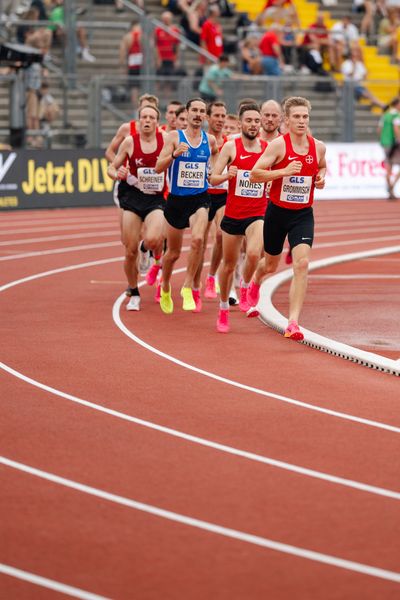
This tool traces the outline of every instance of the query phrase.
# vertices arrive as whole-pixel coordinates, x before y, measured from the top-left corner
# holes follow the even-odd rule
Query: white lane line
[[[54,217],[54,219],[40,219],[34,220],[6,222],[4,213],[0,225],[0,229],[7,229],[9,233],[13,233],[13,230],[9,228],[15,226],[19,227],[29,226],[31,227],[35,224],[44,225],[59,224],[61,220],[63,224],[71,224],[76,223],[80,224],[91,223],[96,223],[103,224],[108,222],[110,226],[117,221],[117,214],[112,215],[91,217],[66,217],[61,214]]]
[[[74,587],[40,576],[36,574],[19,569],[3,563],[0,563],[0,573],[31,583],[35,585],[49,589],[66,595],[84,600],[109,600],[108,598],[82,590],[82,589]]]
[[[365,244],[380,242],[396,241],[400,241],[400,234],[393,236],[377,237],[373,238],[373,237],[352,240],[344,241],[336,241],[327,243],[317,244],[313,244],[313,249],[318,248],[324,248],[344,246],[356,245],[360,243]]]
[[[91,244],[76,246],[59,248],[50,250],[37,251],[22,253],[4,257],[0,257],[0,262],[4,261],[21,259],[22,258],[28,258],[47,255],[60,254],[71,252],[86,250],[115,247],[121,245],[121,241],[115,242],[108,242],[96,244]]]
[[[103,228],[111,226],[107,223],[102,224],[100,223],[88,223],[90,224],[77,225],[65,226],[61,225],[52,227],[45,227],[22,229],[12,231],[12,235],[30,233],[49,232],[53,233],[57,231],[72,230],[74,231],[79,230],[83,230],[97,228]],[[4,236],[9,235],[10,231],[0,232],[0,236]],[[117,219],[115,223],[116,230],[118,230],[118,224]]]
[[[369,280],[373,279],[382,280],[387,280],[400,279],[400,275],[380,274],[355,274],[351,275],[339,274],[333,274],[331,275],[327,274],[313,275],[315,274],[309,276],[310,279],[318,279],[341,280]]]
[[[199,445],[252,461],[260,463],[305,476],[368,493],[393,499],[400,500],[400,492],[329,474],[282,461],[203,438],[132,416],[91,402],[61,391],[39,382],[28,377],[0,362],[0,368],[27,383],[52,394],[82,406],[137,425]]]
[[[187,369],[229,385],[267,397],[274,399],[296,406],[327,415],[388,431],[400,433],[400,428],[395,426],[380,422],[363,418],[303,402],[284,396],[269,392],[231,380],[201,369],[177,359],[172,356],[162,352],[146,343],[125,327],[120,318],[119,313],[119,309],[126,296],[122,294],[115,302],[113,308],[113,317],[115,322],[122,332],[143,347],[159,356]],[[101,265],[113,262],[121,261],[122,257],[105,259],[83,263],[55,269],[25,277],[5,284],[0,287],[0,293],[15,286],[49,276],[88,267]],[[174,271],[174,274],[185,271],[185,267]],[[0,366],[5,369],[11,369],[1,362]],[[18,375],[14,374],[23,379],[26,377],[21,374]],[[144,285],[145,281],[140,284]]]
[[[65,487],[120,505],[171,521],[215,534],[251,544],[289,555],[370,576],[394,582],[400,584],[400,573],[322,553],[301,547],[295,546],[220,525],[171,511],[149,504],[141,502],[86,485],[12,460],[5,457],[0,457],[0,462],[9,467]]]
[[[0,242],[0,247],[6,246],[17,245],[23,245],[27,244],[54,241],[59,241],[77,239],[97,237],[114,236],[119,234],[118,228],[114,228],[114,229],[106,231],[90,232],[87,233],[83,232],[79,234],[72,234],[57,236],[52,236],[37,238],[25,238],[17,240],[4,241]]]
[[[356,228],[344,231],[344,230],[336,228],[331,230],[325,231],[321,231],[318,229],[316,229],[315,238],[323,237],[329,237],[346,236],[364,233],[373,233],[395,231],[399,231],[400,223],[393,224],[393,220],[387,225],[383,227]],[[353,222],[353,226],[355,225]]]
[[[309,345],[314,348],[328,352],[336,356],[348,359],[368,367],[375,368],[396,375],[400,375],[400,360],[393,360],[378,354],[362,350],[323,336],[302,327],[304,338],[303,344]],[[292,269],[287,269],[270,277],[262,284],[260,298],[258,305],[261,320],[280,332],[284,331],[288,321],[275,307],[272,302],[272,297],[276,289],[292,277]],[[400,246],[389,247],[341,255],[314,261],[309,266],[310,272],[320,268],[367,258],[371,256],[383,256],[400,252]]]

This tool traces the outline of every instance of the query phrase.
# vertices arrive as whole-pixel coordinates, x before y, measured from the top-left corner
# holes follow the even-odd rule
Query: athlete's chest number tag
[[[145,167],[143,168],[138,168],[137,171],[138,182],[138,186],[141,191],[145,193],[154,192],[160,192],[163,190],[164,182],[164,173],[157,174],[154,169],[155,168]]]
[[[237,177],[235,191],[235,195],[241,197],[261,198],[264,193],[264,184],[260,183],[254,183],[250,182],[250,170],[243,170],[239,169],[237,172]]]
[[[285,202],[305,204],[309,202],[310,193],[312,182],[312,176],[302,176],[299,175],[295,176],[290,176],[284,177],[282,181],[281,200]]]
[[[205,184],[206,168],[206,163],[196,162],[190,162],[180,161],[178,171],[178,176],[177,183],[179,187],[188,188],[204,188]]]

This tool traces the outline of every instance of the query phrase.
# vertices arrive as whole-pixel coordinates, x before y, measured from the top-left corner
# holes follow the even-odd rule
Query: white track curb
[[[304,335],[303,343],[317,349],[378,370],[400,376],[400,360],[393,360],[380,355],[364,351],[318,334],[302,327]],[[257,306],[262,322],[283,333],[287,325],[287,319],[272,305],[272,296],[277,288],[292,277],[292,269],[287,269],[267,279],[261,286],[260,300]],[[400,245],[385,248],[341,255],[316,261],[310,263],[309,272],[328,266],[374,256],[380,256],[400,252]]]

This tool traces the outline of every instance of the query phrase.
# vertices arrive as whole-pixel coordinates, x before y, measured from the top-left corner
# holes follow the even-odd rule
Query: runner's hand
[[[294,175],[299,173],[301,170],[302,166],[302,162],[300,161],[292,161],[292,162],[288,164],[285,168],[285,172],[286,176]]]
[[[232,179],[233,178],[237,175],[238,167],[236,166],[230,166],[228,170],[228,179]]]
[[[124,180],[127,178],[128,172],[129,172],[127,167],[125,166],[120,166],[117,172],[117,176],[119,180]]]
[[[189,145],[184,142],[180,142],[177,147],[173,152],[173,154],[175,157],[179,156],[183,154],[189,150]]]
[[[317,174],[315,181],[315,187],[318,189],[323,189],[325,186],[325,177],[321,174]]]

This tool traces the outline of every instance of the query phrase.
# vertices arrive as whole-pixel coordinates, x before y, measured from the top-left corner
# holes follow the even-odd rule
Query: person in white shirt
[[[378,106],[382,108],[386,105],[377,98],[363,85],[363,83],[367,75],[367,70],[364,62],[361,47],[355,44],[351,49],[349,58],[342,63],[341,70],[342,74],[344,75],[345,81],[352,81],[355,83],[354,90],[354,95],[357,100],[364,98],[368,99],[372,105]]]
[[[357,27],[351,22],[351,16],[344,16],[341,21],[334,24],[330,30],[331,42],[332,40],[333,69],[340,73],[341,64],[343,60],[343,57],[349,54],[351,46],[356,42],[358,42],[359,34]]]

